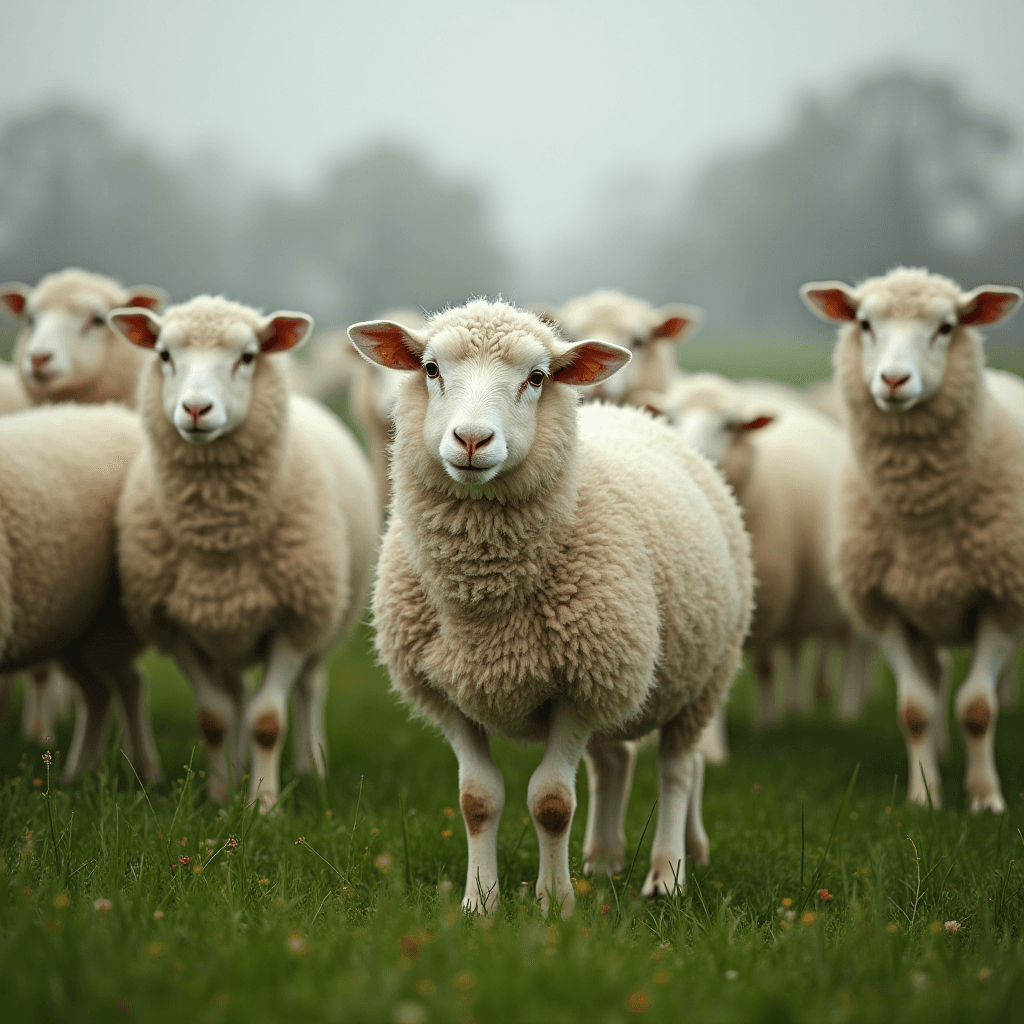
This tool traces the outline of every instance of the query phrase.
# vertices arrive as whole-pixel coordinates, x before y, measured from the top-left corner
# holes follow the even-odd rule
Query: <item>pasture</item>
[[[17,698],[0,725],[0,998],[8,1020],[476,1022],[517,1021],[1024,1021],[1024,708],[1000,714],[995,753],[1010,810],[999,818],[965,813],[963,747],[954,725],[941,811],[906,806],[906,749],[896,724],[893,679],[878,661],[872,698],[861,722],[843,726],[825,709],[759,736],[750,731],[751,680],[742,673],[729,706],[732,761],[708,770],[703,811],[712,846],[710,867],[688,870],[685,893],[651,903],[636,895],[646,871],[656,790],[653,749],[642,750],[626,823],[630,864],[616,879],[580,877],[587,794],[582,772],[569,856],[579,895],[573,919],[545,922],[531,896],[537,872],[537,840],[526,816],[526,785],[539,749],[495,743],[508,791],[499,844],[503,902],[493,919],[470,918],[458,908],[467,864],[454,758],[442,738],[407,717],[372,659],[370,629],[363,627],[332,660],[326,722],[330,770],[326,781],[293,778],[285,767],[281,815],[257,816],[240,801],[219,809],[203,795],[203,760],[187,685],[165,659],[146,655],[152,711],[166,781],[144,792],[112,737],[102,770],[72,789],[58,788],[59,755],[52,768],[18,735]],[[828,349],[808,341],[744,343],[697,339],[683,352],[685,366],[806,383],[828,374]],[[989,363],[1020,371],[1016,354],[994,349]],[[71,727],[64,723],[57,747],[66,749]]]

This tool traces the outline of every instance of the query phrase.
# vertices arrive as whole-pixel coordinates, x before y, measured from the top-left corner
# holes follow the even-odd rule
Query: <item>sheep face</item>
[[[587,341],[568,346],[558,343],[538,318],[498,305],[498,310],[516,318],[514,329],[489,330],[487,326],[448,322],[435,330],[415,331],[389,320],[355,324],[348,332],[359,352],[378,365],[421,373],[427,397],[422,430],[426,449],[452,480],[471,487],[485,484],[522,463],[533,446],[538,414],[546,390],[559,384],[588,385],[605,379],[630,360],[629,351],[598,341]],[[444,314],[449,321],[460,311]]]
[[[598,339],[628,350],[634,358],[626,369],[591,389],[590,396],[620,402],[637,389],[661,390],[665,385],[666,368],[675,365],[675,346],[689,338],[699,327],[703,314],[694,307],[674,303],[654,310],[647,302],[613,291],[595,293],[572,300],[547,318],[559,326],[568,339]]]
[[[902,413],[928,401],[941,388],[950,346],[956,343],[962,326],[995,325],[1010,315],[1023,297],[1019,289],[987,285],[964,294],[948,279],[924,271],[900,269],[882,278],[869,280],[856,290],[838,282],[814,283],[803,286],[801,296],[812,311],[826,320],[854,325],[860,353],[863,382],[879,410],[889,413]]]
[[[18,370],[35,395],[44,400],[51,394],[94,378],[101,373],[111,347],[124,344],[109,328],[106,318],[111,309],[126,306],[156,309],[163,304],[166,295],[158,289],[142,286],[126,290],[113,280],[76,270],[68,270],[44,278],[35,289],[16,284],[0,286],[0,296],[9,311],[24,322],[23,335],[19,342]]]
[[[248,416],[259,361],[267,354],[297,347],[308,337],[313,321],[303,313],[277,312],[263,319],[245,307],[204,296],[169,311],[164,321],[146,311],[114,310],[110,315],[111,326],[133,344],[156,351],[162,376],[162,408],[182,439],[190,444],[209,444],[237,429]],[[241,315],[232,316],[233,306]]]

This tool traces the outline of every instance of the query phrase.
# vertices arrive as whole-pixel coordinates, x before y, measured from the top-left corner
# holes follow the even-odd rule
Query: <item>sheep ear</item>
[[[739,423],[736,429],[741,432],[746,432],[760,430],[774,422],[777,417],[773,414],[766,414],[768,413],[755,416]]]
[[[387,368],[401,370],[417,370],[421,368],[421,359],[426,346],[426,339],[423,333],[404,326],[394,321],[378,320],[353,324],[348,330],[348,336],[359,353],[370,362]]]
[[[19,283],[7,283],[0,286],[0,299],[11,314],[16,317],[22,318],[31,289],[26,285]]]
[[[307,340],[313,328],[313,319],[303,312],[277,311],[267,316],[257,333],[257,337],[261,344],[261,350],[265,353],[281,352],[298,348]]]
[[[856,320],[859,303],[852,290],[842,282],[831,281],[829,282],[810,282],[800,287],[800,296],[811,312],[822,319],[837,322]]]
[[[166,304],[168,300],[168,293],[162,289],[152,286],[140,285],[128,289],[129,299],[123,304],[127,307],[147,308],[155,313],[159,312]]]
[[[1007,286],[983,285],[962,296],[958,306],[960,323],[977,326],[989,326],[997,324],[1008,318],[1017,308],[1024,296],[1020,289]]]
[[[151,349],[155,347],[163,322],[154,314],[147,309],[141,309],[134,307],[122,307],[112,310],[107,317],[108,325],[119,335],[127,341],[139,347]]]
[[[569,346],[563,353],[554,357],[551,362],[551,378],[560,383],[574,385],[590,385],[598,383],[606,379],[629,362],[632,355],[627,349],[598,340],[585,340]]]
[[[649,335],[650,340],[671,339],[677,343],[681,343],[689,339],[699,328],[704,316],[703,312],[695,307],[677,304],[660,307],[656,314],[658,322]]]

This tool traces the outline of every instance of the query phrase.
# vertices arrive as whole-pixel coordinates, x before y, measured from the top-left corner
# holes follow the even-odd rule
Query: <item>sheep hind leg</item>
[[[971,801],[970,809],[973,814],[985,810],[1001,814],[1006,808],[994,755],[994,737],[999,708],[997,690],[997,681],[1006,664],[1011,661],[1020,636],[999,628],[991,616],[983,614],[975,641],[970,669],[956,696],[955,705],[956,716],[961,726],[967,754],[965,789]]]
[[[574,896],[568,864],[569,833],[576,807],[575,773],[591,732],[590,728],[581,721],[566,701],[558,699],[552,703],[547,741],[543,758],[530,778],[527,797],[530,814],[536,829],[540,851],[538,880],[536,891],[545,916],[554,908],[560,908],[562,917],[571,916],[574,906]]]
[[[66,651],[60,665],[76,685],[78,696],[76,717],[72,740],[60,781],[63,786],[78,781],[84,770],[94,770],[99,764],[112,701],[111,687],[94,672],[78,650]]]
[[[326,742],[323,726],[323,713],[327,690],[327,670],[321,663],[317,660],[306,669],[297,681],[292,695],[295,713],[293,761],[293,770],[300,775],[310,774],[314,766],[318,775],[322,778],[326,776]]]
[[[458,760],[460,806],[466,829],[468,849],[467,881],[462,906],[469,912],[492,913],[497,909],[500,894],[497,858],[497,834],[505,799],[504,779],[491,755],[488,735],[482,727],[472,722],[457,708],[449,707],[441,723],[441,727]]]
[[[271,639],[263,680],[258,690],[250,699],[246,712],[246,724],[252,740],[252,766],[249,789],[249,803],[258,800],[261,812],[265,813],[275,809],[280,792],[280,759],[287,726],[287,700],[297,681],[309,668],[316,656],[306,651],[296,651],[280,634]]]
[[[794,717],[803,718],[807,717],[811,711],[811,700],[803,685],[802,672],[802,656],[803,646],[802,642],[798,641],[787,645],[789,668],[787,706],[788,713]]]
[[[865,704],[870,688],[872,661],[875,647],[874,642],[854,629],[844,645],[845,660],[839,709],[839,718],[844,721],[853,721],[859,718]]]
[[[704,730],[698,744],[698,749],[706,762],[712,764],[724,764],[730,760],[730,753],[724,702],[715,712],[713,717]]]
[[[610,740],[594,735],[589,740],[584,756],[588,777],[589,807],[583,851],[585,863],[584,874],[589,875],[596,871],[611,875],[622,870],[625,859],[625,841],[624,821],[636,759],[636,743],[631,741]]]
[[[681,891],[685,880],[685,842],[688,832],[693,836],[693,830],[689,829],[688,817],[694,788],[702,779],[703,760],[681,745],[677,730],[670,724],[662,727],[657,759],[659,799],[656,830],[651,851],[651,866],[641,891],[641,895],[656,897]]]
[[[941,786],[936,747],[936,729],[940,707],[937,693],[941,672],[934,649],[923,641],[913,639],[901,621],[893,619],[879,637],[880,645],[896,677],[898,714],[908,750],[908,801],[926,806],[930,802],[936,807],[941,806]]]

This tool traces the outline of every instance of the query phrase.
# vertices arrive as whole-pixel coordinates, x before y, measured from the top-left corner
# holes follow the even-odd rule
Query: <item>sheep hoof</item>
[[[622,850],[612,851],[596,847],[593,849],[585,852],[584,875],[589,877],[595,873],[611,876],[621,872],[624,866],[624,854]]]
[[[663,896],[682,891],[684,880],[684,868],[682,860],[672,861],[668,858],[660,858],[652,864],[641,891],[641,895],[652,898]]]
[[[994,814],[1003,814],[1008,807],[998,785],[985,780],[974,781],[970,780],[964,785],[971,798],[970,810],[973,815],[988,811]]]

